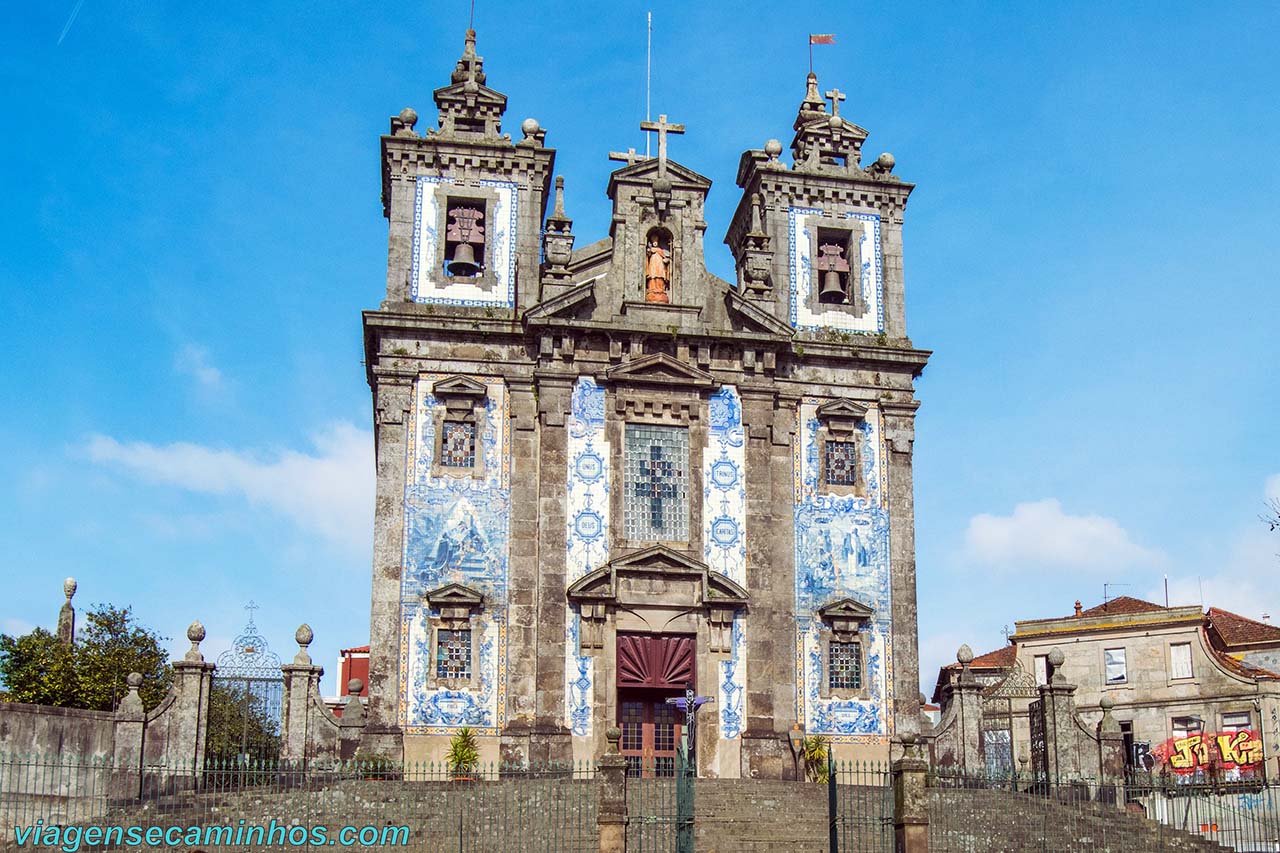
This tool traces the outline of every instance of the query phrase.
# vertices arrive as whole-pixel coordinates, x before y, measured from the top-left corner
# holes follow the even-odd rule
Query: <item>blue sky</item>
[[[916,182],[905,232],[909,334],[936,354],[921,381],[915,460],[922,678],[927,687],[960,642],[995,649],[1015,619],[1063,615],[1104,593],[1158,596],[1167,572],[1174,600],[1280,616],[1280,540],[1256,520],[1267,496],[1280,497],[1276,364],[1280,112],[1275,109],[1280,14],[1272,4],[1240,4],[1209,14],[1202,4],[901,4],[872,11],[844,3],[520,4],[480,0],[475,19],[490,85],[510,95],[506,131],[531,114],[547,129],[581,245],[607,233],[607,150],[642,146],[644,11],[655,12],[653,109],[687,125],[671,156],[713,179],[707,248],[711,269],[729,278],[732,262],[721,240],[735,201],[738,155],[774,136],[787,142],[806,74],[806,33],[835,32],[838,44],[814,49],[821,86],[849,92],[841,112],[871,131],[868,152],[893,151],[901,177]],[[187,622],[202,619],[210,658],[230,644],[253,597],[259,625],[282,658],[293,655],[292,631],[304,619],[316,630],[312,654],[331,671],[338,647],[367,642],[371,498],[370,401],[363,374],[359,311],[377,306],[384,288],[386,229],[379,203],[378,135],[406,104],[432,119],[431,89],[444,84],[461,47],[468,4],[188,4],[59,0],[12,9],[0,37],[0,87],[6,95],[0,147],[0,302],[6,342],[0,368],[0,521],[6,594],[0,601],[0,631],[53,624],[65,575],[80,579],[77,604],[126,603],[180,646]]]

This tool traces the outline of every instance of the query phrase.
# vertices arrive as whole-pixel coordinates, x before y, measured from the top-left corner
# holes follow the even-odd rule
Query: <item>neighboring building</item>
[[[776,139],[742,155],[736,175],[742,194],[724,238],[737,267],[734,281],[714,276],[704,263],[705,203],[712,182],[670,156],[684,127],[662,116],[642,127],[657,133],[655,157],[623,152],[606,188],[614,208],[607,235],[578,249],[545,128],[525,118],[516,142],[500,131],[507,97],[490,87],[470,30],[448,85],[434,91],[439,126],[419,131],[414,110],[401,111],[382,140],[382,201],[390,226],[385,302],[364,314],[364,340],[375,422],[377,483],[367,744],[412,760],[439,760],[462,725],[478,732],[483,760],[590,759],[604,752],[606,729],[620,724],[625,755],[670,770],[683,719],[668,702],[689,688],[713,700],[698,716],[697,761],[702,775],[781,777],[794,773],[794,728],[829,737],[839,757],[887,758],[891,736],[919,724],[912,482],[913,382],[928,359],[906,336],[902,250],[903,212],[913,185],[895,178],[890,154],[862,163],[865,131],[841,114],[838,89],[823,94],[810,73],[793,125],[792,164]],[[582,141],[605,154],[605,140],[632,137],[634,129],[616,126]]]
[[[336,677],[337,691],[334,696],[325,698],[325,704],[335,715],[340,717],[347,698],[350,694],[349,687],[350,679],[359,678],[363,685],[359,695],[363,697],[368,697],[369,645],[340,649]]]
[[[1249,778],[1265,773],[1274,779],[1280,736],[1280,674],[1262,665],[1280,655],[1280,628],[1216,608],[1166,607],[1126,596],[1086,610],[1076,601],[1075,613],[1069,617],[1019,621],[1006,647],[973,660],[974,675],[987,686],[983,692],[983,744],[988,767],[1020,766],[1020,758],[1029,754],[1030,732],[1028,709],[1037,696],[1036,688],[1051,677],[1048,655],[1055,646],[1064,653],[1063,678],[1078,687],[1074,697],[1083,719],[1093,725],[1100,717],[1103,696],[1115,701],[1113,713],[1126,737],[1126,759],[1131,766],[1196,779],[1219,771],[1229,778]],[[945,702],[961,667],[956,663],[941,669],[933,700]]]

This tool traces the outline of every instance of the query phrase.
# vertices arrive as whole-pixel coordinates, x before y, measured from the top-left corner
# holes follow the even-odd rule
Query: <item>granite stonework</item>
[[[682,685],[657,678],[647,689],[659,700],[688,684],[713,702],[699,713],[698,770],[704,776],[788,777],[796,771],[790,735],[798,728],[832,737],[839,757],[887,757],[892,736],[917,726],[918,694],[911,455],[916,407],[913,384],[929,357],[906,337],[901,231],[910,184],[897,179],[889,154],[862,165],[863,129],[830,110],[811,74],[795,120],[790,163],[777,139],[742,155],[736,180],[743,192],[725,237],[737,271],[731,282],[708,272],[703,251],[710,180],[671,158],[680,138],[662,136],[656,157],[625,153],[605,188],[614,208],[608,235],[594,243],[577,242],[544,128],[526,118],[516,139],[501,131],[507,98],[490,87],[471,31],[448,84],[434,92],[439,121],[420,131],[415,110],[401,111],[382,140],[383,206],[390,225],[385,301],[364,315],[366,362],[374,409],[377,472],[369,704],[363,747],[411,759],[438,758],[459,726],[476,728],[485,760],[593,759],[606,751],[605,731],[620,722],[620,692],[641,682],[618,662],[621,635],[695,644]],[[825,648],[837,634],[864,648],[862,687],[851,695],[826,690]],[[469,630],[473,649],[466,677],[441,677],[440,631]],[[826,485],[827,447],[857,448],[848,482]],[[474,423],[475,461],[455,439],[472,433]],[[660,135],[681,131],[664,117],[651,125]]]

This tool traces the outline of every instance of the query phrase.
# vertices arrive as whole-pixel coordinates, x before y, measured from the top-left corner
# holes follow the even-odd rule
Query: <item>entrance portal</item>
[[[620,750],[627,760],[629,776],[675,776],[677,746],[683,733],[684,716],[667,700],[683,696],[686,689],[695,686],[695,637],[687,635],[618,634],[617,641],[618,724],[621,730]]]

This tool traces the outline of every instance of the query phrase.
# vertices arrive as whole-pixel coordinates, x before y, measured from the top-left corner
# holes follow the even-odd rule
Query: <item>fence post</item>
[[[126,678],[128,692],[118,705],[115,712],[112,765],[113,773],[111,796],[115,798],[135,798],[140,794],[140,788],[146,714],[138,691],[143,682],[142,674],[132,671]]]
[[[1112,714],[1114,702],[1109,696],[1104,696],[1100,703],[1103,715],[1097,726],[1097,732],[1099,751],[1099,780],[1100,784],[1113,805],[1124,807],[1125,760],[1123,732]]]
[[[1079,742],[1075,725],[1076,712],[1074,698],[1076,686],[1067,682],[1060,671],[1065,659],[1064,653],[1055,646],[1047,656],[1051,674],[1049,683],[1038,687],[1043,710],[1045,751],[1045,767],[1046,781],[1051,791],[1064,782],[1074,781],[1079,775]]]
[[[304,622],[295,633],[295,638],[300,648],[292,663],[281,667],[285,683],[282,719],[281,746],[281,758],[293,762],[304,762],[308,758],[307,749],[311,692],[313,684],[318,684],[323,668],[313,665],[307,649],[314,638],[313,630]]]
[[[902,757],[892,763],[891,770],[894,795],[894,821],[895,853],[928,853],[929,847],[928,833],[927,784],[928,763],[921,754],[916,744],[917,740],[915,733],[908,732],[899,737],[904,749]]]
[[[599,835],[599,853],[625,853],[628,818],[626,794],[626,759],[619,753],[620,729],[616,727],[609,727],[606,732],[608,747],[606,752],[597,763],[598,807],[597,820]]]
[[[828,800],[829,836],[829,853],[839,853],[839,818],[837,788],[838,783],[837,771],[832,754],[830,744],[827,748],[827,778]]]

